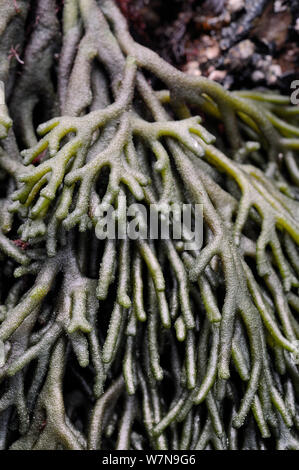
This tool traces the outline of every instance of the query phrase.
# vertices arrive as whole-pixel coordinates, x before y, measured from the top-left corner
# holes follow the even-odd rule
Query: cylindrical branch
[[[58,443],[65,449],[77,450],[86,448],[86,442],[83,436],[72,424],[65,416],[65,412],[63,394],[63,379],[66,355],[65,354],[65,344],[61,338],[55,346],[49,366],[48,374],[35,408],[35,418],[32,423],[27,435],[15,442],[12,448],[19,449],[26,448],[28,439],[32,440],[31,449],[55,449]],[[45,425],[40,428],[42,423],[41,419],[42,415],[45,420]]]
[[[144,305],[144,297],[143,293],[144,287],[142,272],[142,260],[140,255],[138,251],[136,251],[134,256],[132,269],[133,271],[133,279],[132,283],[133,293],[133,303],[134,313],[136,317],[139,321],[144,322],[147,318]]]
[[[71,71],[81,35],[82,30],[78,14],[79,12],[77,0],[68,0],[64,3],[63,14],[63,38],[59,61],[58,78],[58,92],[60,108],[61,110],[65,110],[65,103],[69,79]]]
[[[35,284],[18,304],[11,310],[10,314],[0,326],[0,339],[5,342],[10,336],[20,325],[24,320],[35,308],[39,306],[50,290],[55,277],[59,269],[58,259],[54,259],[46,262]]]
[[[29,417],[25,394],[24,385],[25,375],[23,371],[16,374],[10,374],[14,376],[6,379],[7,384],[6,391],[0,398],[0,413],[11,406],[15,406],[18,415],[19,423],[19,429],[22,435],[28,431],[29,423]],[[31,332],[35,322],[39,313],[39,309],[37,308],[29,315],[10,337],[10,348],[4,366],[0,368],[0,375],[1,379],[10,375],[9,372],[11,366],[20,355],[24,354],[29,345]]]
[[[291,180],[299,187],[299,167],[295,157],[294,152],[290,151],[287,151],[285,155],[285,163],[289,172]]]
[[[238,166],[213,146],[202,143],[206,153],[205,158],[219,166],[229,174],[233,174],[241,189],[243,194],[237,211],[237,216],[234,226],[234,234],[236,243],[240,243],[240,238],[244,227],[250,216],[252,207],[256,208],[262,219],[262,230],[257,240],[257,257],[259,273],[262,276],[266,275],[271,266],[271,261],[266,254],[266,246],[270,245],[277,265],[284,280],[285,288],[289,289],[292,284],[296,285],[297,279],[292,273],[290,268],[283,254],[280,246],[280,242],[276,234],[276,230],[283,230],[290,234],[296,243],[298,239],[299,229],[297,221],[293,214],[298,211],[297,203],[291,199],[281,194],[270,180],[265,178],[259,170],[245,166],[244,167]]]
[[[130,435],[135,413],[136,413],[135,409],[136,405],[136,398],[131,396],[127,398],[125,404],[124,411],[119,428],[118,438],[116,445],[116,450],[130,450]]]
[[[17,69],[19,65],[23,63],[22,56],[25,37],[25,24],[30,6],[30,3],[26,0],[18,0],[18,3],[12,2],[7,3],[6,0],[1,0],[0,7],[2,12],[1,16],[0,25],[0,80],[5,83],[6,91],[6,96],[10,97],[13,92]]]
[[[104,427],[105,413],[107,417],[106,409],[113,406],[122,393],[124,388],[124,381],[122,376],[116,379],[99,399],[98,399],[92,412],[90,424],[89,428],[88,443],[88,450],[97,450],[101,449],[102,439],[102,435]]]
[[[51,76],[51,70],[54,64],[54,52],[58,45],[59,29],[58,21],[55,12],[55,0],[41,0],[37,5],[34,28],[25,50],[22,72],[15,85],[10,105],[11,114],[14,120],[14,124],[15,130],[23,145],[27,147],[35,145],[36,140],[34,117],[35,106],[39,106],[39,111],[42,112],[42,119],[47,120],[58,112],[58,105]]]
[[[148,294],[149,302],[147,328],[147,344],[149,357],[149,361],[152,373],[154,377],[157,381],[161,381],[163,378],[163,370],[160,364],[159,342],[158,337],[158,310],[157,299],[155,294],[155,290],[151,279],[149,279],[148,284]]]
[[[77,116],[81,114],[90,105],[92,100],[91,83],[91,73],[92,63],[97,55],[96,45],[92,36],[87,33],[79,43],[81,30],[80,23],[69,32],[66,41],[61,58],[61,63],[62,69],[60,66],[61,74],[59,83],[60,89],[60,99],[61,109],[65,114]],[[72,60],[76,51],[77,53],[74,64],[71,71]],[[69,79],[67,76],[68,72],[70,75]],[[78,47],[78,53],[76,50]]]
[[[101,448],[114,439],[115,448],[213,448],[262,447],[275,423],[273,409],[277,410],[279,431],[288,437],[290,446],[295,448],[298,442],[288,429],[296,422],[296,385],[298,378],[295,364],[298,348],[299,328],[295,316],[299,306],[295,288],[298,281],[298,228],[295,214],[299,211],[283,168],[264,174],[264,161],[282,149],[289,148],[286,165],[296,185],[297,129],[282,111],[287,102],[269,98],[267,102],[281,110],[255,103],[260,97],[231,93],[209,80],[186,77],[129,37],[126,25],[112,1],[77,0],[65,2],[63,19],[64,43],[59,66],[59,95],[63,116],[40,126],[41,132],[46,134],[37,145],[25,152],[26,161],[33,164],[47,147],[48,152],[37,166],[22,170],[24,185],[14,196],[29,212],[30,219],[19,211],[25,222],[19,227],[22,239],[37,243],[38,250],[27,250],[32,263],[15,271],[16,276],[38,274],[35,285],[18,301],[17,286],[0,315],[0,338],[6,342],[6,361],[1,377],[13,376],[8,392],[16,385],[18,399],[9,394],[0,397],[0,407],[16,404],[26,435],[14,444],[14,448]],[[89,246],[85,234],[98,223],[96,209],[111,203],[121,219],[127,209],[127,203],[136,200],[144,204],[182,202],[202,203],[206,237],[203,249],[190,252],[170,240],[153,243],[146,240],[107,240],[100,266],[94,252],[97,242]],[[74,426],[68,416],[72,401],[62,390],[66,367],[75,367],[83,396],[96,401],[89,424],[88,439]],[[13,337],[27,325],[44,298],[52,313],[41,312],[40,318],[47,325],[30,336],[21,353],[13,357],[8,350],[9,341],[13,351],[18,345]],[[171,92],[156,93],[142,75],[141,68],[148,69],[169,86]],[[210,115],[224,123],[224,132],[230,147],[225,154],[218,149],[228,144],[206,131],[214,124]],[[61,255],[61,245],[69,244],[71,239],[65,237],[65,229],[75,234],[73,227],[76,223],[83,234],[77,241],[78,256],[66,248]],[[63,278],[56,307],[46,299],[59,270]],[[28,397],[22,391],[22,382],[33,359],[38,360]],[[192,117],[187,105],[191,98],[206,114],[207,126],[200,126],[198,117]],[[17,162],[3,155],[3,168],[15,177],[20,173]],[[97,193],[104,181],[102,169],[109,166],[110,172],[106,194],[101,199]],[[232,403],[229,423],[223,422],[223,405],[228,399]],[[102,305],[111,317],[105,338],[103,332]],[[226,183],[227,175],[239,184],[243,198]],[[237,428],[244,426],[245,443],[237,442]],[[172,380],[174,392],[171,398],[165,392],[167,380]],[[34,414],[28,431],[26,400]],[[263,230],[247,230],[250,218]],[[93,392],[84,379],[92,372]],[[282,180],[285,185],[285,196],[277,187]],[[287,443],[278,436],[278,447],[283,448]],[[128,200],[122,205],[119,200],[125,192]],[[267,273],[258,268],[267,260]],[[286,390],[280,377],[289,377]],[[30,139],[30,126],[25,123],[24,128]],[[199,416],[207,418],[199,427]],[[258,168],[244,164],[255,161]],[[10,225],[4,216],[3,227]],[[179,421],[184,422],[181,435]]]
[[[80,13],[81,13],[86,31],[92,35],[97,46],[97,53],[100,61],[109,72],[111,79],[111,86],[114,93],[116,93],[122,80],[122,72],[125,60],[117,41],[110,29],[108,24],[105,19],[101,8],[98,7],[95,0],[79,0]]]
[[[0,81],[0,139],[2,139],[7,136],[8,131],[12,124],[12,120],[9,116],[8,109],[5,103],[5,86],[3,81]]]

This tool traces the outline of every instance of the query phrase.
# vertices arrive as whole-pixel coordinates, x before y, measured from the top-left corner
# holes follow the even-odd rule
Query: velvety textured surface
[[[0,311],[0,448],[7,449],[298,449],[299,337],[299,249],[299,145],[298,108],[287,97],[268,90],[228,91],[218,83],[202,76],[186,75],[131,38],[126,20],[113,0],[65,0],[62,5],[53,0],[0,2],[0,79],[5,88],[0,94],[0,197],[1,306]],[[203,209],[203,244],[201,249],[185,250],[184,239],[97,239],[99,213],[112,205],[119,221],[133,202],[148,210],[154,203],[162,212],[174,204],[200,204]]]

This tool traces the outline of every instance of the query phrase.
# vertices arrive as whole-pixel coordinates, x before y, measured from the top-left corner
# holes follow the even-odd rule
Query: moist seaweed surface
[[[10,1],[0,0],[0,161],[0,449],[282,449],[298,449],[299,339],[299,107],[273,89],[230,91],[209,78],[185,74],[131,37],[126,19],[114,0]],[[164,217],[169,206],[185,204],[202,206],[203,246],[186,249],[187,232],[180,241],[174,237],[156,239],[123,237],[100,239],[98,230],[107,207],[113,207],[117,221],[124,220],[128,208],[135,204],[141,225],[149,208],[156,206]]]

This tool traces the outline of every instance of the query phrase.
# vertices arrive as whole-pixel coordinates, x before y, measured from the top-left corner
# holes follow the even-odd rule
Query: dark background
[[[123,13],[129,21],[131,32],[135,39],[159,53],[163,58],[186,72],[211,78],[231,89],[265,87],[279,90],[288,95],[291,81],[299,77],[299,0],[127,0],[116,0]]]

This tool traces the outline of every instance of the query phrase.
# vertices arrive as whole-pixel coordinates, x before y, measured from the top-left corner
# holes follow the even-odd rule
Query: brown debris
[[[288,35],[289,28],[291,24],[292,20],[292,16],[289,8],[285,7],[284,9],[277,12],[274,11],[274,5],[270,3],[265,10],[259,19],[258,23],[251,32],[251,37],[255,37],[267,44],[275,44],[277,50],[281,49],[285,45]]]

